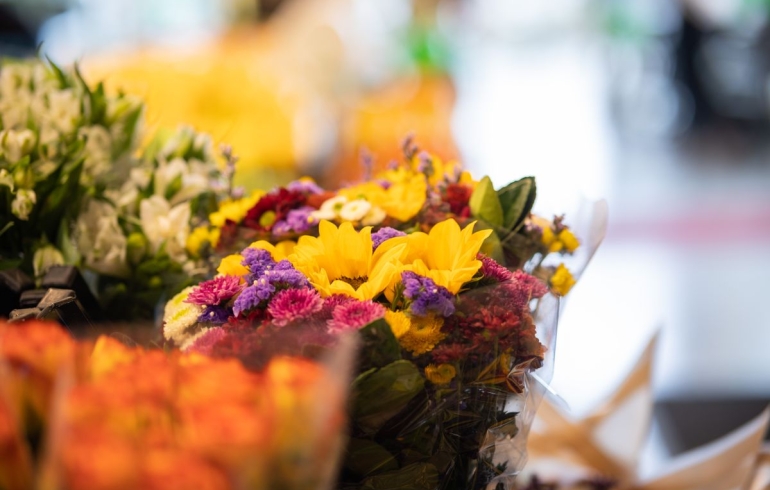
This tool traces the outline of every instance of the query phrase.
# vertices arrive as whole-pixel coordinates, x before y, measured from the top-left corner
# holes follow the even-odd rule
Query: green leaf
[[[439,475],[438,471],[434,465],[427,463],[416,463],[400,469],[368,478],[364,483],[362,490],[432,490],[438,487]]]
[[[401,359],[401,350],[398,341],[393,334],[390,326],[384,319],[380,319],[362,328],[358,331],[362,343],[360,351],[362,355],[360,371],[374,367],[382,367],[395,361]]]
[[[352,438],[348,443],[345,465],[351,471],[359,475],[366,476],[379,472],[390,471],[398,469],[398,464],[393,454],[378,444],[369,440]]]
[[[469,204],[472,215],[476,218],[480,218],[494,226],[502,226],[503,222],[503,208],[489,176],[485,176],[477,185],[470,199]]]
[[[492,229],[492,233],[485,240],[480,248],[480,252],[500,263],[504,263],[504,253],[502,244],[496,229],[486,222],[480,219],[475,226],[474,231],[478,231],[488,229]]]
[[[536,185],[534,177],[525,177],[506,186],[498,191],[497,195],[504,211],[504,217],[502,226],[509,231],[516,229],[524,220],[530,212],[534,204],[536,196]]]
[[[418,369],[410,361],[398,360],[380,369],[369,372],[359,377],[353,384],[353,406],[352,417],[365,434],[374,434],[384,424],[408,405],[411,400],[423,390],[425,381]]]
[[[183,175],[179,174],[168,184],[165,190],[164,196],[166,200],[170,200],[174,195],[182,189],[182,176]]]
[[[66,89],[70,87],[71,85],[66,74],[62,71],[60,67],[53,62],[50,58],[46,56],[47,61],[57,80],[60,84],[60,88]]]

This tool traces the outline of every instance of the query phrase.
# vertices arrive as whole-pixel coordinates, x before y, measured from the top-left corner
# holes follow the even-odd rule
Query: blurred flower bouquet
[[[149,316],[164,291],[178,291],[200,268],[186,250],[190,228],[213,210],[229,189],[226,176],[218,170],[208,137],[184,128],[174,134],[158,136],[140,158],[137,144],[143,109],[140,101],[125,94],[108,95],[101,84],[89,88],[75,68],[71,71],[37,61],[4,62],[0,70],[0,268],[19,267],[39,277],[48,266],[67,263],[93,272],[91,284],[106,311],[118,318]]]
[[[298,237],[305,235],[318,236],[320,222],[324,219],[337,224],[350,223],[357,229],[367,226],[385,230],[375,238],[380,241],[393,236],[417,231],[428,232],[438,223],[451,218],[464,227],[474,221],[477,229],[488,230],[480,250],[486,255],[512,269],[524,269],[545,281],[557,295],[566,295],[575,282],[572,273],[555,258],[573,253],[580,244],[561,216],[550,220],[530,214],[537,194],[535,178],[527,177],[496,190],[488,176],[477,182],[456,162],[445,162],[417,148],[410,137],[403,144],[404,161],[400,163],[392,162],[386,170],[370,177],[361,183],[330,191],[321,188],[309,179],[301,179],[267,193],[257,192],[238,200],[227,200],[209,218],[209,222],[193,231],[190,240],[191,252],[206,254],[212,252],[215,262],[232,251],[242,249],[255,241],[267,241],[285,251],[291,249]],[[371,175],[372,160],[364,161]]]
[[[324,489],[331,487],[343,445],[344,411],[352,344],[341,342],[330,352],[333,362],[320,362],[299,357],[273,356],[258,373],[246,370],[237,360],[218,360],[203,356],[126,346],[111,338],[102,336],[95,341],[74,341],[60,326],[50,323],[30,322],[17,325],[0,324],[0,487],[10,490],[38,488],[96,489],[239,488]]]
[[[332,332],[358,332],[363,347],[352,388],[351,435],[339,488],[386,489],[425,489],[508,488],[524,461],[527,429],[539,399],[528,375],[543,364],[547,350],[538,338],[538,327],[543,338],[553,338],[558,303],[539,279],[522,271],[511,271],[480,251],[494,230],[474,231],[474,223],[461,227],[453,217],[436,222],[427,232],[417,231],[408,234],[386,226],[373,233],[368,225],[358,231],[348,219],[338,226],[322,218],[316,225],[318,236],[301,236],[297,244],[257,241],[237,255],[226,257],[219,266],[219,276],[183,291],[165,306],[164,337],[186,350],[221,357],[258,358],[268,350],[287,348],[311,352],[323,346],[322,337]],[[426,191],[426,175],[415,171],[415,185],[415,198]],[[355,199],[368,211],[359,211],[359,222],[373,208],[368,200]],[[308,191],[284,189],[271,195]],[[417,208],[411,200],[401,200],[402,205]]]

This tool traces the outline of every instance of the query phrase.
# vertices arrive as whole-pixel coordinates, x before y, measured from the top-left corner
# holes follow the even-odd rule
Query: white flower
[[[313,219],[320,221],[321,220],[333,220],[337,218],[342,208],[349,200],[344,196],[335,196],[325,201],[318,210],[312,212],[310,215]]]
[[[29,215],[36,203],[36,195],[34,191],[30,189],[19,189],[11,205],[12,213],[21,220],[25,221],[29,219]]]
[[[35,133],[28,129],[16,130],[9,129],[0,132],[0,150],[4,159],[10,163],[16,163],[31,152],[34,148],[35,142]]]
[[[196,161],[188,162],[180,158],[176,158],[170,162],[161,162],[155,173],[155,195],[166,197],[169,187],[175,179],[179,179],[181,186],[177,189],[171,189],[170,204],[175,205],[193,198],[205,191],[208,187],[209,180],[207,176],[207,172],[204,165]]]
[[[379,224],[385,219],[387,215],[385,211],[381,208],[376,206],[372,206],[371,210],[367,214],[361,221],[361,224],[365,226],[374,226]]]
[[[130,170],[129,178],[129,182],[141,189],[143,189],[148,186],[151,178],[151,172],[146,168],[134,168]]]
[[[349,221],[358,221],[368,214],[372,207],[371,203],[363,199],[357,199],[343,205],[339,212],[340,217],[344,220]]]
[[[9,187],[12,193],[14,189],[14,181],[12,175],[8,171],[4,169],[0,169],[0,185],[3,185]]]
[[[63,134],[71,134],[75,129],[81,116],[81,100],[72,89],[62,89],[64,90],[52,91],[48,94],[48,110],[46,114],[46,118],[50,124]]]
[[[85,140],[85,149],[84,174],[97,180],[102,176],[111,171],[112,149],[112,138],[109,132],[101,125],[92,125],[94,126],[81,127],[78,131],[78,136]]]
[[[83,257],[86,266],[102,274],[125,278],[130,272],[127,263],[127,248],[126,239],[118,222],[117,210],[111,205],[105,202],[93,200],[89,200],[84,211],[80,215],[76,224],[75,237],[77,248]]]
[[[162,197],[155,195],[140,202],[140,223],[154,254],[158,251],[161,245],[165,243],[165,249],[169,256],[178,263],[183,263],[186,259],[185,245],[189,234],[190,208],[189,203],[183,203],[173,207]]]
[[[163,329],[163,334],[166,339],[171,340],[178,344],[182,344],[186,340],[188,336],[185,331],[196,324],[198,318],[204,309],[200,306],[184,302],[193,288],[192,286],[184,289],[170,300],[165,306],[163,320],[164,324]]]
[[[35,277],[40,277],[51,267],[55,265],[60,265],[64,264],[64,258],[61,252],[57,248],[52,245],[47,245],[40,248],[35,251],[33,259],[33,268]]]

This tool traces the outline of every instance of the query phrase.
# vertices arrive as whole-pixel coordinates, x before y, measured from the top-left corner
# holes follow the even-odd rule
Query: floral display
[[[203,254],[213,252],[214,261],[234,250],[242,249],[253,242],[262,240],[287,249],[302,235],[318,236],[321,222],[325,220],[337,224],[350,223],[354,228],[373,227],[372,238],[377,245],[386,238],[417,231],[428,232],[438,223],[450,218],[465,226],[474,222],[477,229],[489,230],[480,251],[510,269],[523,269],[537,276],[550,285],[553,292],[562,296],[567,294],[575,282],[572,272],[558,258],[573,253],[580,243],[560,215],[551,220],[531,214],[536,194],[535,178],[527,177],[496,190],[488,176],[476,182],[457,162],[446,162],[418,148],[410,137],[403,144],[403,162],[391,162],[387,170],[370,176],[367,180],[332,191],[322,189],[310,179],[301,179],[266,193],[257,192],[235,201],[229,201],[209,217],[208,223],[195,230],[189,250]],[[373,166],[370,159],[364,162],[367,167]]]
[[[138,155],[143,109],[141,101],[126,94],[108,95],[102,84],[88,86],[77,69],[67,70],[39,61],[5,61],[0,69],[0,268],[19,267],[38,278],[53,264],[77,265],[91,274],[90,284],[106,311],[116,318],[149,317],[162,294],[177,291],[204,269],[196,256],[186,250],[192,229],[218,207],[218,202],[229,195],[228,171],[231,175],[232,155],[226,172],[220,171],[207,136],[185,127],[173,133],[159,135]]]
[[[296,244],[277,247],[262,239],[223,261],[219,276],[184,290],[165,306],[164,338],[184,350],[219,358],[237,358],[258,370],[259,360],[287,349],[308,352],[325,348],[325,335],[356,332],[363,347],[352,391],[350,438],[338,488],[482,489],[493,483],[508,489],[524,461],[526,432],[537,399],[527,374],[543,365],[547,348],[538,338],[537,328],[555,328],[554,309],[542,305],[550,288],[536,277],[519,270],[512,271],[481,251],[494,230],[477,228],[477,222],[462,226],[452,217],[423,230],[406,233],[389,227],[357,229],[350,220],[337,224],[320,218],[316,236],[302,235]],[[302,191],[284,189],[283,195],[306,196]],[[276,216],[286,216],[285,209],[274,205]]]
[[[46,488],[91,489],[220,489],[243,488],[328,489],[332,483],[343,441],[345,385],[344,363],[327,364],[300,357],[274,356],[259,372],[249,371],[237,360],[126,346],[105,335],[94,341],[74,341],[63,329],[54,323],[29,322],[17,325],[0,323],[0,460],[0,486],[10,490],[36,489],[35,479]],[[338,349],[334,356],[350,357]],[[319,399],[325,400],[322,410],[316,404]]]

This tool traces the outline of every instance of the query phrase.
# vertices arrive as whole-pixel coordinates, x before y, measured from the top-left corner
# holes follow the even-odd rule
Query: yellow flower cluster
[[[551,222],[541,217],[533,216],[532,222],[542,229],[542,236],[541,241],[548,249],[549,253],[563,252],[572,253],[579,247],[579,241],[569,228],[564,228],[557,234],[555,233]]]
[[[560,264],[549,279],[549,283],[552,291],[561,296],[565,296],[577,282],[570,271],[566,268],[564,264]]]
[[[456,368],[450,364],[443,363],[437,366],[433,364],[429,364],[424,371],[427,380],[436,385],[444,385],[450,383],[457,373]]]

